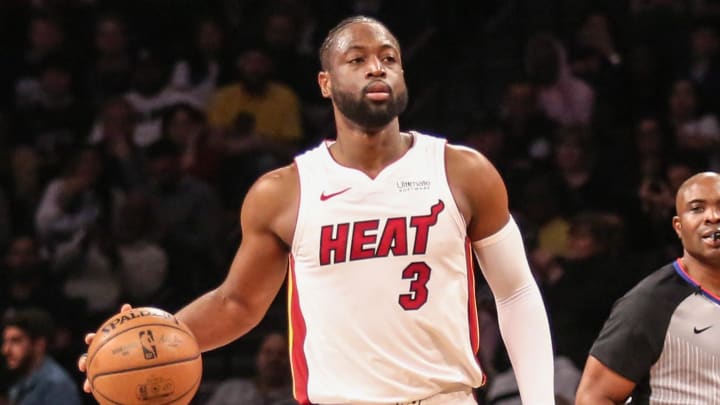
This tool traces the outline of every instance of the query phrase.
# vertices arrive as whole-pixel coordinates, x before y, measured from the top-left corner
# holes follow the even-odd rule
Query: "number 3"
[[[426,302],[428,297],[427,281],[428,283],[431,273],[431,268],[424,262],[413,262],[406,267],[402,272],[402,279],[412,279],[409,290],[410,294],[401,294],[399,297],[399,304],[406,310],[416,310],[423,306]]]

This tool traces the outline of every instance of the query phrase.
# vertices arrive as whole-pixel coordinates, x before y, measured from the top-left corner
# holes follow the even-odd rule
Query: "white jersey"
[[[450,191],[445,170],[445,140],[412,132],[415,141],[405,155],[387,167],[373,179],[360,171],[339,165],[332,157],[327,142],[295,158],[300,180],[300,205],[291,251],[291,266],[289,280],[290,344],[295,395],[300,403],[340,404],[351,403],[392,403],[419,400],[441,392],[452,392],[482,385],[484,377],[476,358],[479,343],[470,242],[466,235],[466,225]]]

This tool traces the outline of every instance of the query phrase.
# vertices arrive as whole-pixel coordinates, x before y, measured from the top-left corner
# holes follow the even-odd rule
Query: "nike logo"
[[[350,187],[344,189],[333,193],[327,194],[324,193],[324,191],[321,193],[320,198],[321,201],[325,201],[329,199],[339,195],[346,192],[352,188]]]
[[[704,328],[700,329],[699,329],[696,327],[693,328],[693,330],[695,334],[699,334],[707,330],[713,326],[714,325],[711,325]]]

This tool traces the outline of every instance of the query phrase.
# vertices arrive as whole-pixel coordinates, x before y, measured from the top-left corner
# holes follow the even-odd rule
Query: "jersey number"
[[[409,291],[411,292],[407,294],[401,294],[399,297],[399,304],[406,310],[416,310],[423,306],[427,301],[428,295],[427,283],[429,280],[431,272],[431,268],[424,262],[413,262],[406,267],[402,272],[402,279],[411,279]]]

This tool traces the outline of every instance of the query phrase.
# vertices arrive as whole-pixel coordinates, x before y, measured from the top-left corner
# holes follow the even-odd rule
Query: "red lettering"
[[[430,215],[416,216],[411,217],[410,226],[416,228],[416,235],[413,250],[413,254],[425,254],[427,246],[429,229],[431,226],[436,225],[439,214],[444,208],[444,204],[442,200],[438,200],[440,201],[431,207]]]
[[[377,233],[366,234],[367,231],[377,230],[379,225],[379,220],[370,220],[368,221],[361,221],[353,223],[353,230],[351,251],[350,256],[350,260],[357,260],[371,258],[375,256],[375,249],[371,247],[367,248],[364,246],[377,241]]]
[[[391,250],[394,256],[407,255],[407,225],[406,218],[401,217],[399,218],[389,218],[386,223],[379,242],[376,254],[377,257],[387,257]]]
[[[320,265],[326,265],[331,264],[331,253],[334,253],[332,263],[340,263],[346,261],[346,254],[349,230],[349,223],[342,223],[344,224],[332,225],[326,225],[321,228],[320,255]]]

